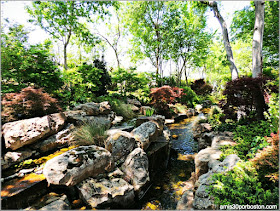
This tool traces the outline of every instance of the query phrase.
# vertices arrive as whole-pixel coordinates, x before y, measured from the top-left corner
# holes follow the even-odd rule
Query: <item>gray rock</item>
[[[78,110],[82,110],[82,111],[86,112],[86,114],[90,116],[94,116],[108,114],[111,112],[111,108],[109,104],[109,102],[105,101],[106,102],[96,103],[92,102],[83,104],[81,104],[73,108],[74,111]]]
[[[186,191],[185,191],[181,198],[178,202],[177,205],[176,210],[190,210],[192,208],[193,198],[193,192],[192,190],[188,190]]]
[[[37,202],[31,206],[25,209],[26,210],[67,210],[71,209],[70,203],[66,195],[61,195],[54,193],[49,193],[43,197]]]
[[[136,146],[136,142],[134,138],[130,133],[122,131],[118,131],[120,132],[117,132],[108,137],[108,138],[105,142],[105,147],[109,152],[110,150],[113,159],[116,164],[120,164],[123,163],[127,156]]]
[[[133,186],[129,184],[121,178],[105,179],[106,178],[98,179],[88,178],[77,185],[78,190],[79,194],[83,201],[84,201],[92,207],[90,208],[101,208],[108,207],[112,208],[112,206],[121,207],[126,207],[130,205],[134,202],[134,193]]]
[[[22,147],[36,142],[39,140],[54,134],[61,130],[64,126],[66,117],[63,113],[58,113],[40,117],[28,119],[12,122],[4,124],[2,128],[3,130],[3,135],[5,140],[5,144],[6,148],[11,148],[9,149],[15,150]]]
[[[205,198],[195,197],[194,199],[193,206],[195,209],[202,210],[211,210],[215,209],[215,207],[214,200],[209,197]]]
[[[35,143],[35,145],[31,147],[37,149],[35,150],[40,150],[41,153],[44,153],[48,151],[62,147],[70,144],[73,139],[73,137],[72,133],[74,129],[75,128],[73,124],[69,124],[65,129],[61,131],[54,135],[53,135],[46,139],[42,141]]]
[[[141,106],[141,102],[136,99],[133,99],[127,98],[127,103],[138,107],[140,108]]]
[[[142,187],[150,180],[149,175],[148,166],[149,168],[149,163],[148,158],[146,154],[143,149],[139,148],[136,148],[128,155],[125,161],[122,166],[122,170],[125,174],[126,179],[130,180],[132,185],[133,185],[135,191],[139,191],[141,187]]]
[[[208,168],[208,163],[212,160],[217,160],[221,157],[219,156],[223,153],[220,150],[209,147],[207,148],[202,150],[196,155],[195,160],[195,164],[196,178],[198,179],[199,176],[208,172],[209,166]]]
[[[138,127],[134,129],[131,133],[134,137],[137,142],[138,142],[140,147],[145,150],[149,147],[150,143],[159,135],[159,131],[156,123],[152,122],[149,121],[142,124]]]
[[[46,162],[43,173],[47,180],[48,184],[61,185],[72,186],[76,184],[89,177],[93,177],[98,175],[107,171],[109,172],[114,166],[110,152],[103,148],[93,145],[89,146],[81,146],[68,151]]]
[[[8,152],[3,156],[3,160],[1,160],[1,166],[2,170],[4,170],[10,167],[15,164],[20,162],[30,157],[36,152],[29,149],[23,149],[25,150],[21,150],[14,152]]]
[[[148,121],[154,122],[157,126],[160,134],[161,132],[162,131],[165,124],[165,117],[161,115],[154,115],[149,117],[145,116],[141,116],[137,118],[136,123],[136,127],[138,127],[142,124],[146,122],[150,122]]]

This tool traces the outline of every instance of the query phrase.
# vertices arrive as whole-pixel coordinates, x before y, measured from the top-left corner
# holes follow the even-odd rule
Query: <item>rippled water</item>
[[[198,117],[191,117],[193,118],[186,119],[180,122],[168,125],[170,130],[173,135],[178,135],[177,139],[172,139],[171,151],[171,155],[170,160],[168,167],[165,172],[158,176],[145,196],[141,200],[136,209],[155,210],[172,210],[176,209],[177,204],[181,197],[184,191],[191,188],[192,184],[188,181],[191,177],[191,173],[194,172],[194,154],[197,148],[197,143],[193,140],[192,127],[194,120]]]

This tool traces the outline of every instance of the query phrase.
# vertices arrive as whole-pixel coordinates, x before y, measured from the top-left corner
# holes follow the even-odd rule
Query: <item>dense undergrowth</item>
[[[270,97],[266,101],[267,110],[264,114],[265,119],[260,120],[261,117],[255,111],[256,101],[249,95],[254,95],[254,92],[244,91],[239,94],[240,99],[248,97],[247,101],[238,102],[234,107],[228,102],[233,102],[230,90],[226,90],[230,95],[231,100],[227,102],[228,107],[235,108],[226,110],[227,114],[217,107],[213,107],[208,116],[208,121],[212,126],[215,131],[232,131],[234,136],[235,145],[231,146],[221,146],[222,153],[220,160],[231,154],[237,154],[241,159],[233,169],[227,172],[214,174],[214,184],[209,188],[210,194],[214,197],[216,205],[244,204],[253,205],[257,204],[268,205],[279,205],[279,115],[279,96],[268,90],[266,93]],[[242,107],[246,115],[237,120],[237,115],[238,107]],[[237,89],[232,86],[228,89]],[[238,89],[242,90],[244,88],[240,87]]]

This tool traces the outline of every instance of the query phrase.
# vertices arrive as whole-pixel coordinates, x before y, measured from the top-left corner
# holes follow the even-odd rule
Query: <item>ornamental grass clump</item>
[[[106,133],[106,128],[107,127],[98,125],[96,122],[87,122],[85,123],[79,127],[73,132],[73,136],[74,136],[72,144],[77,145],[95,145],[99,146],[104,147],[104,142],[107,137],[105,131]]]

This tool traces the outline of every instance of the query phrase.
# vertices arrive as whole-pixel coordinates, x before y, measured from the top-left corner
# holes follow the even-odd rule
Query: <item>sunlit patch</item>
[[[39,175],[34,173],[32,173],[27,175],[22,178],[12,180],[6,183],[6,185],[2,186],[1,195],[1,197],[9,196],[10,197],[16,194],[23,189],[27,188],[33,184],[33,183],[38,182],[45,180],[45,176],[42,174]]]
[[[148,202],[146,203],[142,209],[143,210],[157,210],[161,209],[161,205],[160,201],[156,200],[152,200],[154,201]]]
[[[189,161],[194,160],[196,154],[185,154],[187,155],[179,153],[178,152],[178,156],[177,160],[185,161]]]

